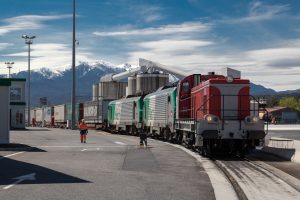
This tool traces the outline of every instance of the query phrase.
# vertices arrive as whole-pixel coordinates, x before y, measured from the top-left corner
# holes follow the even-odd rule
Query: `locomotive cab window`
[[[189,81],[188,83],[187,81],[182,84],[183,90],[185,93],[188,93],[190,89]]]

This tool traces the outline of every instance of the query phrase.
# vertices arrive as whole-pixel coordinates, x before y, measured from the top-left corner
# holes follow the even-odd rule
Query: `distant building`
[[[274,107],[270,108],[266,108],[266,110],[268,113],[268,119],[271,123],[275,124],[279,123],[284,124],[299,123],[300,121],[299,115],[300,115],[299,111],[290,108],[284,107]]]
[[[11,129],[25,129],[25,109],[26,105],[25,96],[25,91],[26,79],[20,78],[10,78],[11,83],[10,92],[10,125]]]

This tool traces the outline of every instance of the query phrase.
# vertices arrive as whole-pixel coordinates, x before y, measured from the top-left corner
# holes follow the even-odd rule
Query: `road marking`
[[[23,152],[18,152],[13,154],[5,155],[7,156],[0,157],[0,159],[11,157],[16,155],[24,153],[26,151],[21,151]]]
[[[125,143],[117,141],[113,142],[120,145],[127,145]]]
[[[94,148],[90,149],[84,149],[80,150],[83,152],[84,151],[100,151],[102,149],[100,148]]]
[[[5,187],[2,189],[6,190],[26,180],[30,180],[33,181],[37,179],[35,177],[36,173],[33,173],[29,174],[21,176],[14,178],[12,178],[18,180],[12,184]]]

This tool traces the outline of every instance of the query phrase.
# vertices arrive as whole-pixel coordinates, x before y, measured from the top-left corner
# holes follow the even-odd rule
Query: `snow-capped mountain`
[[[31,95],[33,104],[39,105],[39,98],[43,97],[47,97],[49,102],[52,104],[58,104],[63,103],[70,102],[71,97],[72,72],[71,68],[61,71],[58,70],[54,71],[45,67],[40,69],[31,71]],[[92,84],[99,82],[100,78],[104,75],[110,73],[120,73],[126,70],[123,68],[117,67],[109,63],[101,61],[100,62],[92,63],[91,64],[84,62],[80,63],[76,68],[76,75],[77,101],[86,101],[92,99]],[[12,77],[19,78],[27,78],[28,74],[27,71],[22,71],[16,74],[12,74]]]

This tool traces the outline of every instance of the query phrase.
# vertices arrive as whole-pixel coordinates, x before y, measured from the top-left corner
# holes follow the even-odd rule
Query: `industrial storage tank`
[[[127,86],[126,96],[133,95],[137,94],[136,93],[136,76],[131,76],[129,77],[128,78],[128,88]]]
[[[93,94],[92,100],[95,101],[99,98],[99,84],[97,83],[98,84],[93,84],[92,91],[92,96]]]
[[[100,98],[109,99],[119,99],[125,96],[126,96],[126,91],[127,83],[125,82],[118,82],[112,81],[110,82],[100,82],[99,85],[99,96]]]
[[[155,91],[159,88],[168,84],[169,80],[169,75],[167,74],[160,74],[156,73],[158,74],[141,74],[137,75],[136,82],[136,94],[140,95],[147,94],[148,94]]]

